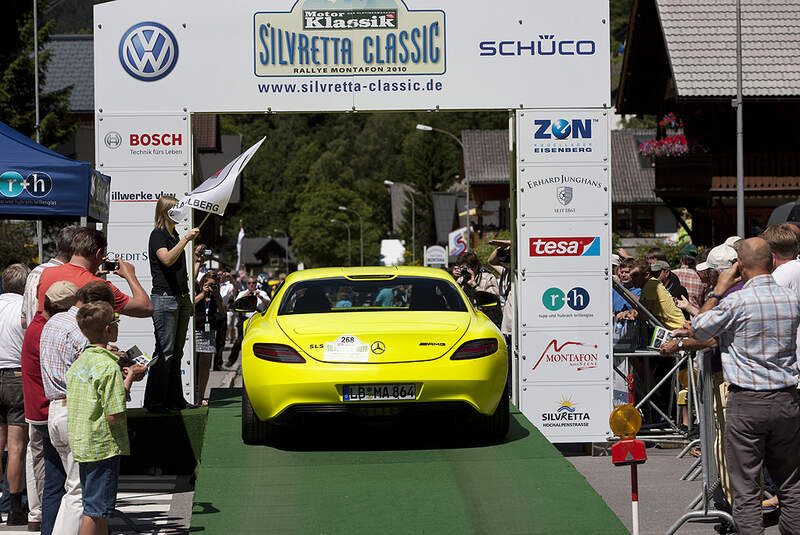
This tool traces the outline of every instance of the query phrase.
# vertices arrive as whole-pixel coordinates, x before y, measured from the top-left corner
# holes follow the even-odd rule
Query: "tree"
[[[4,7],[4,15],[0,24],[0,111],[0,120],[29,137],[35,137],[35,97],[34,90],[33,15],[30,2],[14,0],[9,7]],[[69,113],[69,98],[71,87],[48,93],[43,93],[46,83],[46,68],[51,55],[45,47],[54,25],[53,20],[40,25],[38,33],[39,57],[40,127],[40,142],[44,145],[53,148],[73,134],[76,128],[76,123]],[[48,8],[49,0],[38,0],[39,20],[43,20],[42,14]]]

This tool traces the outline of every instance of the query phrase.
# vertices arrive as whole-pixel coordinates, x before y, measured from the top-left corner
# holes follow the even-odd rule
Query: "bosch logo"
[[[542,297],[542,303],[549,311],[557,311],[562,309],[565,305],[575,311],[583,310],[590,304],[590,296],[588,291],[581,287],[577,287],[573,288],[566,293],[559,288],[553,287],[545,291]]]
[[[178,57],[178,46],[177,41],[171,31],[161,24],[154,22],[143,22],[133,26],[126,31],[119,43],[119,58],[122,66],[132,77],[142,81],[157,81],[168,75],[175,67]]]
[[[152,134],[136,134],[132,133],[129,137],[129,142],[130,146],[171,146],[182,145],[182,134],[174,134],[166,133],[160,134],[156,133]]]
[[[600,241],[599,237],[572,237],[568,238],[529,238],[530,254],[531,257],[567,257],[590,256],[600,256]]]
[[[116,149],[120,147],[122,143],[122,137],[117,131],[113,131],[108,133],[104,136],[104,142],[107,147],[111,149]]]
[[[592,119],[574,119],[570,121],[563,119],[558,119],[554,121],[547,119],[533,120],[536,128],[533,138],[539,140],[552,139],[564,140],[569,138],[574,139],[591,139],[592,135]]]

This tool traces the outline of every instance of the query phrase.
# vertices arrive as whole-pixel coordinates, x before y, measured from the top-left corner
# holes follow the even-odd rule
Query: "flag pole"
[[[207,214],[200,224],[195,228],[201,228],[203,224],[204,224],[211,214],[211,212],[207,212]]]

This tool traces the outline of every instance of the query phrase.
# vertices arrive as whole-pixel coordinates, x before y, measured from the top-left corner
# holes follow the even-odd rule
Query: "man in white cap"
[[[56,314],[70,309],[76,303],[78,288],[74,283],[67,281],[56,281],[45,293],[45,307],[42,313],[34,315],[23,340],[21,361],[25,419],[29,426],[29,439],[26,460],[26,478],[29,509],[28,516],[28,530],[41,530],[42,512],[42,498],[45,476],[45,449],[52,449],[47,428],[49,407],[49,401],[45,395],[42,380],[40,361],[40,340],[42,331],[48,319]]]

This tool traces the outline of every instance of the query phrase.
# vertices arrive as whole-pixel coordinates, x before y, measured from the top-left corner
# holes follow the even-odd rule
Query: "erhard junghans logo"
[[[361,3],[360,9],[349,9],[348,5],[357,3],[344,0],[299,0],[291,12],[259,12],[254,14],[254,63],[255,75],[261,77],[285,76],[396,75],[437,75],[445,73],[445,12],[438,10],[421,10],[409,11],[402,0],[371,0]]]

